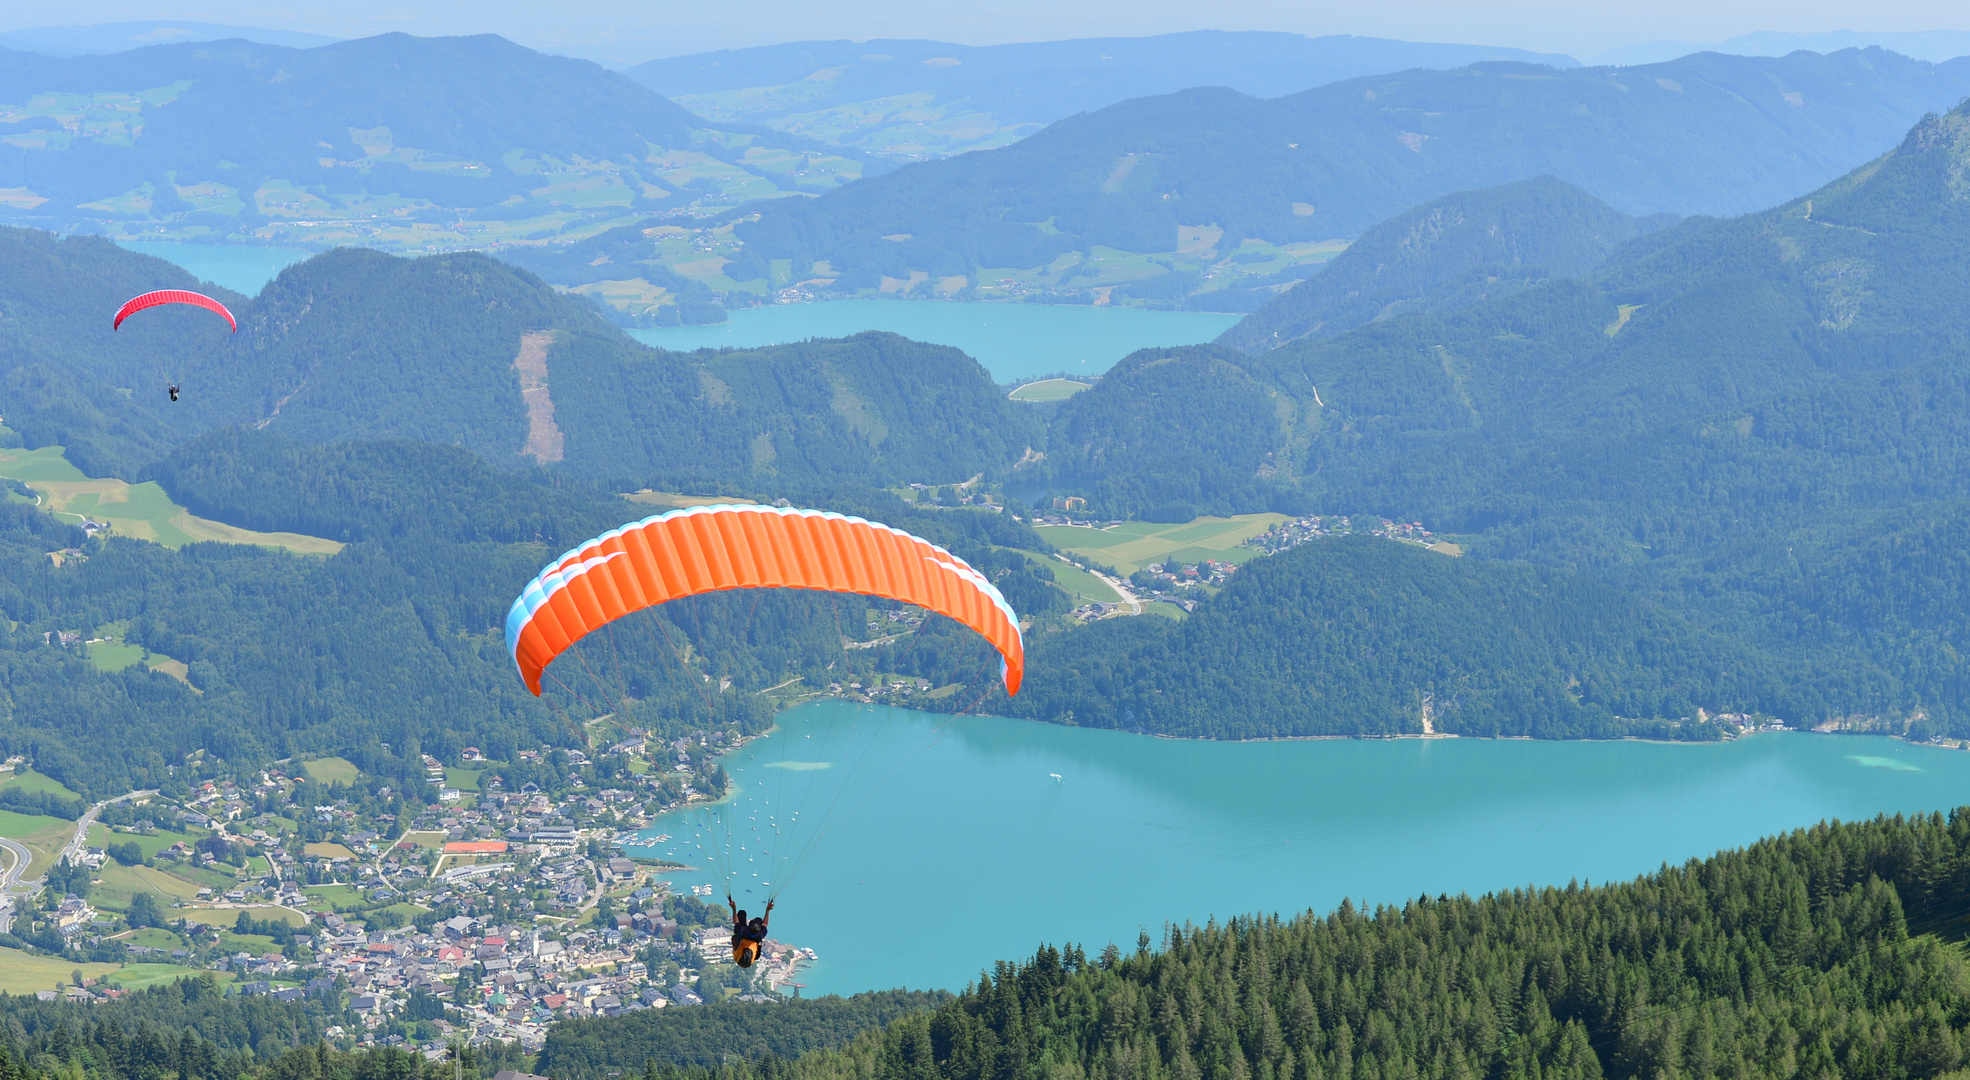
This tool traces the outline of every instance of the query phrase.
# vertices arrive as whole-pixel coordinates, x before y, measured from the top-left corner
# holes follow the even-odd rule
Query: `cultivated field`
[[[1206,517],[1180,524],[1129,522],[1103,529],[1068,526],[1037,526],[1037,531],[1056,547],[1083,555],[1099,563],[1111,566],[1126,576],[1153,562],[1195,563],[1205,559],[1237,564],[1261,553],[1256,549],[1242,546],[1243,541],[1260,534],[1289,518],[1279,514],[1250,514],[1227,518]]]

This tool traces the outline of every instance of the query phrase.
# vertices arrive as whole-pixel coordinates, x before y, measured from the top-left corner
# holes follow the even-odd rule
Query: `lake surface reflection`
[[[814,338],[835,338],[870,330],[890,331],[915,340],[957,347],[980,361],[1000,383],[1060,372],[1098,376],[1131,352],[1147,347],[1197,344],[1210,341],[1240,320],[1240,315],[1160,311],[1132,308],[999,302],[951,302],[859,299],[778,305],[734,310],[725,324],[630,331],[630,335],[647,344],[673,350],[774,345]]]
[[[247,296],[256,296],[264,285],[287,267],[307,259],[314,253],[305,249],[251,246],[235,244],[203,244],[157,241],[117,241],[119,246],[131,251],[154,256],[176,264],[202,281],[217,284]]]
[[[1158,937],[1163,923],[1261,911],[1329,910],[1343,898],[1396,903],[1416,895],[1626,878],[1823,819],[1949,808],[1970,801],[1970,755],[1879,738],[1766,733],[1723,745],[1467,740],[1325,740],[1243,743],[1177,741],[987,717],[957,718],[830,700],[782,713],[779,730],[725,759],[742,791],[719,812],[745,832],[754,816],[803,814],[796,841],[825,831],[802,872],[787,881],[773,922],[776,938],[815,948],[821,959],[806,972],[807,995],[900,986],[959,988],[994,960],[1022,957],[1043,941],[1131,947],[1140,928]],[[651,828],[674,839],[636,852],[703,865],[680,814]],[[739,902],[761,907],[772,863],[753,847],[737,876]],[[679,873],[680,884],[715,880],[709,873]]]

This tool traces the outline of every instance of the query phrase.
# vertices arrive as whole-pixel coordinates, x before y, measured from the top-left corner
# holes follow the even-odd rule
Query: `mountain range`
[[[100,316],[129,295],[155,288],[199,287],[181,269],[98,240],[15,229],[0,232],[0,277],[10,282],[0,303],[9,347],[0,367],[10,425],[35,444],[62,444],[85,471],[129,478],[179,439],[244,424],[307,442],[400,437],[468,448],[503,468],[545,463],[624,488],[847,479],[876,483],[949,482],[1010,466],[1044,435],[1031,416],[1006,398],[978,362],[956,350],[873,333],[833,343],[686,355],[651,349],[626,338],[584,301],[558,293],[524,271],[475,253],[408,260],[358,249],[338,249],[291,268],[253,299],[219,291],[240,320],[237,334],[203,310],[163,307],[114,331]],[[164,385],[185,386],[183,401],[166,401]]]
[[[1593,270],[1624,242],[1674,223],[1672,214],[1640,218],[1622,214],[1579,189],[1547,176],[1497,187],[1449,194],[1375,225],[1326,265],[1321,273],[1277,296],[1219,337],[1218,342],[1253,352],[1307,336],[1331,336],[1402,313],[1463,308],[1519,291],[1549,277],[1576,277]]]
[[[1287,33],[1198,31],[1179,34],[972,46],[925,40],[809,41],[664,58],[635,66],[624,73],[704,116],[724,122],[755,123],[835,144],[900,155],[933,156],[1006,145],[1060,119],[1128,100],[1200,86],[1225,86],[1256,97],[1271,98],[1345,79],[1417,68],[1453,68],[1495,59],[1575,68],[1572,57],[1488,46],[1417,43],[1341,35],[1310,38]]]
[[[432,39],[391,34],[308,49],[242,41],[191,42],[61,59],[19,52],[0,56],[0,213],[20,224],[167,238],[361,244],[431,250],[543,239],[599,221],[692,206],[723,206],[793,190],[820,191],[863,174],[866,160],[765,129],[713,124],[624,77],[586,61],[544,55],[492,36]]]
[[[1451,192],[1551,174],[1627,214],[1740,214],[1792,198],[1882,153],[1924,112],[1953,107],[1970,89],[1970,59],[1935,66],[1874,49],[1765,59],[1702,54],[1655,66],[1563,70],[1513,63],[1483,63],[1451,71],[1413,71],[1349,80],[1269,101],[1213,87],[1133,100],[1062,121],[1009,147],[907,166],[810,200],[769,203],[732,216],[744,248],[722,272],[734,280],[766,279],[784,258],[788,280],[817,279],[833,290],[962,291],[978,296],[1141,288],[1158,275],[1195,273],[1158,291],[1179,297],[1291,284],[1280,272],[1317,255],[1307,246],[1325,238],[1351,237],[1410,207]]]
[[[1436,199],[1366,231],[1356,252],[1251,319],[1255,354],[1225,344],[1145,350],[1063,403],[1015,403],[962,353],[879,334],[761,349],[673,354],[636,345],[582,300],[482,254],[405,259],[341,249],[288,269],[256,298],[220,293],[241,318],[236,336],[205,311],[160,308],[111,331],[102,316],[134,291],[195,285],[181,270],[96,239],[14,229],[0,236],[0,388],[10,441],[59,446],[89,474],[156,480],[185,506],[237,527],[327,534],[351,545],[325,562],[82,538],[19,505],[1,525],[21,586],[0,596],[19,631],[0,652],[20,742],[74,750],[72,717],[152,709],[116,751],[131,776],[151,750],[232,724],[237,754],[406,731],[432,710],[488,716],[447,738],[508,737],[545,719],[495,683],[498,600],[541,563],[561,533],[636,514],[615,496],[643,488],[816,505],[890,521],[955,543],[1032,619],[1027,692],[982,707],[1045,720],[1214,737],[1435,730],[1488,735],[1718,737],[1717,714],[1914,735],[1968,730],[1970,574],[1955,539],[1970,523],[1970,320],[1959,300],[1970,284],[1970,107],[1921,119],[1890,152],[1807,195],[1737,218],[1636,219],[1555,178]],[[949,487],[975,476],[1084,498],[1095,515],[1170,521],[1259,510],[1415,522],[1454,539],[1464,560],[1377,538],[1317,539],[1248,566],[1185,620],[1067,620],[1049,543],[1008,512],[929,508],[904,483]],[[843,670],[896,672],[950,686],[986,668],[976,642],[945,624],[850,655],[826,612],[788,607],[753,645],[720,614],[697,631],[747,689]],[[87,675],[43,635],[87,614],[130,623],[131,640],[184,662],[196,696],[159,674]],[[367,671],[419,687],[391,706],[301,659],[355,646],[322,619],[361,628],[424,666],[414,676],[378,659]],[[183,581],[182,616],[140,618],[144,581]],[[325,687],[298,710],[262,700],[297,676]],[[1325,313],[1338,327],[1296,337],[1278,312]],[[269,629],[261,595],[308,614]],[[44,558],[65,546],[88,557],[71,577]],[[670,709],[690,679],[640,691]],[[279,663],[250,639],[278,633]]]

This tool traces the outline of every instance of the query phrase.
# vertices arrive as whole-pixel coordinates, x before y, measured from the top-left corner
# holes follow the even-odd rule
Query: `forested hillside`
[[[387,34],[310,49],[236,40],[160,45],[104,55],[62,58],[9,52],[0,67],[1,187],[21,189],[3,211],[15,221],[61,228],[203,239],[227,236],[343,243],[356,240],[420,250],[552,236],[570,224],[705,203],[722,207],[806,185],[816,191],[862,175],[861,154],[809,153],[816,145],[778,132],[710,123],[631,80],[586,61],[541,54],[493,36],[426,38]],[[416,229],[418,223],[445,223],[445,233]]]
[[[901,1016],[926,1011],[951,999],[947,992],[894,990],[814,999],[794,999],[775,1003],[731,1001],[690,1008],[650,1009],[618,1017],[569,1020],[553,1025],[535,1067],[556,1080],[603,1080],[626,1064],[654,1061],[668,1065],[714,1067],[732,1059],[792,1058],[813,1050],[838,1048],[865,1032],[885,1026]]]
[[[1250,564],[1188,620],[1110,619],[1077,633],[1048,636],[1036,643],[1021,694],[989,706],[1019,716],[1085,726],[1215,738],[1422,733],[1427,721],[1439,732],[1476,736],[1716,738],[1719,730],[1699,721],[1699,711],[1822,715],[1883,706],[1879,674],[1853,662],[1817,672],[1789,656],[1759,654],[1738,641],[1700,630],[1650,602],[1564,571],[1448,556],[1361,535],[1313,543]]]
[[[931,1010],[911,1012],[847,1044],[794,1057],[733,1055],[702,1065],[725,1031],[710,1007],[587,1021],[566,1030],[588,1053],[564,1067],[551,1050],[537,1067],[562,1080],[619,1074],[678,1080],[799,1080],[861,1076],[884,1080],[977,1080],[1040,1067],[1068,1075],[1301,1078],[1374,1076],[1603,1078],[1781,1076],[1922,1080],[1963,1076],[1970,973],[1960,947],[1970,869],[1970,810],[1812,827],[1622,883],[1516,890],[1479,897],[1425,896],[1393,905],[1166,927],[1159,942],[1145,930],[1131,947],[1041,946],[1028,962],[998,962],[962,993]],[[257,1080],[438,1080],[453,1068],[394,1048],[346,1055],[312,1043],[303,1006],[225,998],[225,1011],[273,1027],[255,1044],[250,1022],[219,1033],[189,994],[170,986],[97,1008],[27,1002],[7,1010],[25,1024],[0,1030],[0,1065],[9,1080],[46,1080],[74,1074],[133,1080],[167,1070],[184,1077],[235,1076]],[[694,1020],[707,1036],[667,1045],[636,1036],[639,1027],[682,1027]],[[826,1012],[814,1005],[785,1007],[791,1022]],[[190,1029],[174,1039],[161,1024],[177,1022]]]
[[[60,444],[86,473],[131,478],[180,439],[219,428],[249,424],[307,442],[392,438],[466,447],[502,469],[540,463],[624,490],[685,484],[707,487],[824,481],[949,483],[1010,466],[1045,438],[1030,412],[1008,402],[981,365],[955,350],[879,334],[738,352],[671,354],[630,341],[583,299],[558,293],[524,271],[477,253],[406,259],[353,248],[338,249],[287,269],[254,299],[220,292],[241,322],[235,335],[207,311],[169,307],[149,310],[113,332],[107,316],[127,297],[152,288],[197,286],[183,270],[97,239],[0,229],[0,341],[0,383],[9,393],[8,420],[31,446]],[[172,381],[186,388],[175,404],[163,392]]]
[[[834,341],[820,340],[753,350],[665,354],[619,338],[580,334],[558,342],[549,357],[558,416],[569,416],[565,468],[580,475],[694,489],[739,482],[753,489],[847,478],[884,484],[961,482],[982,472],[1006,472],[1046,436],[1031,413],[1010,402],[979,363],[956,349],[919,343],[889,333],[869,332]]]
[[[1963,110],[1920,123],[1897,150],[1845,179],[1778,209],[1727,221],[1697,219],[1627,243],[1597,270],[1454,311],[1406,316],[1247,357],[1207,348],[1141,353],[1059,410],[1048,447],[1059,477],[1094,498],[1097,511],[1177,519],[1192,511],[1370,512],[1452,533],[1480,557],[1528,559],[1583,574],[1660,605],[1749,657],[1809,657],[1831,680],[1793,678],[1776,696],[1713,680],[1686,703],[1712,711],[1763,710],[1796,722],[1896,731],[1961,731],[1970,720],[1961,691],[1970,626],[1958,613],[1965,571],[1945,538],[1964,521],[1970,320],[1962,309],[1964,250],[1970,250],[1970,207],[1951,181],[1965,157]],[[1081,661],[1112,666],[1124,684],[1164,664],[1146,645],[1117,636]],[[1711,670],[1742,675],[1767,662],[1718,654]]]
[[[1667,214],[1643,219],[1624,215],[1577,188],[1547,176],[1502,186],[1447,195],[1372,226],[1314,277],[1278,296],[1217,339],[1217,343],[1256,352],[1308,336],[1330,337],[1395,315],[1459,309],[1519,292],[1550,277],[1576,277],[1593,270],[1622,243],[1674,223]]]
[[[638,65],[624,73],[711,119],[760,124],[836,144],[916,156],[934,156],[1003,145],[1063,118],[1130,99],[1200,86],[1225,86],[1259,97],[1274,97],[1349,78],[1417,68],[1452,68],[1494,59],[1577,67],[1570,57],[1492,46],[1417,43],[1341,35],[1310,38],[1287,33],[1196,31],[1188,33],[973,46],[925,40],[806,41],[663,58]]]
[[[1957,943],[1970,899],[1970,809],[1951,813],[1816,826],[1622,883],[1517,890],[1483,896],[1427,896],[1368,910],[1346,903],[1330,914],[1258,915],[1166,928],[1159,943],[1145,930],[1132,949],[1042,946],[1026,963],[998,962],[955,999],[928,1013],[911,1014],[839,1051],[700,1067],[652,1067],[647,1075],[706,1080],[864,1076],[887,1080],[976,1080],[1043,1068],[1056,1075],[1208,1078],[1361,1076],[1603,1078],[1774,1076],[1893,1080],[1963,1076],[1970,969]],[[609,1064],[629,1075],[641,1065],[633,1043]]]
[[[861,607],[807,592],[707,596],[637,617],[575,657],[546,700],[531,697],[514,675],[501,632],[512,597],[550,558],[582,539],[655,510],[539,470],[499,473],[462,450],[405,443],[296,444],[271,434],[228,431],[189,441],[152,470],[170,493],[219,519],[346,537],[350,546],[330,558],[299,557],[245,546],[200,543],[177,551],[131,539],[93,539],[20,501],[0,502],[0,627],[0,754],[28,753],[40,771],[98,797],[161,782],[166,766],[201,748],[226,761],[258,763],[300,752],[359,753],[376,775],[417,774],[416,745],[450,759],[467,744],[501,755],[542,743],[581,745],[569,715],[591,718],[605,709],[659,733],[717,725],[762,731],[774,704],[755,692],[799,676],[814,686],[873,667],[875,651],[844,648],[865,635]],[[997,514],[920,511],[874,488],[788,485],[784,491],[802,502],[885,521],[946,546],[990,576],[1019,609],[1039,616],[1069,606],[1047,572],[1018,552],[1049,549],[1029,528]],[[100,671],[80,642],[107,636],[185,665],[181,679],[145,664]],[[707,678],[731,690],[707,695]],[[58,565],[46,552],[73,549]]]
[[[806,202],[764,205],[758,219],[735,227],[746,253],[728,275],[766,276],[770,259],[791,259],[791,278],[830,277],[836,289],[875,288],[880,278],[909,279],[912,271],[987,283],[1014,268],[1101,269],[1085,259],[1097,245],[1137,253],[1173,253],[1199,245],[1227,260],[1246,239],[1275,245],[1357,235],[1379,221],[1448,192],[1553,175],[1628,213],[1740,213],[1761,209],[1835,178],[1886,149],[1925,111],[1952,107],[1970,88],[1970,59],[1933,66],[1879,50],[1848,50],[1828,56],[1802,52],[1776,59],[1700,54],[1665,64],[1561,71],[1530,65],[1480,64],[1450,72],[1413,71],[1352,80],[1265,102],[1224,89],[1197,89],[1124,103],[1063,121],[1010,147],[910,166]],[[1204,230],[1183,241],[1182,227]]]

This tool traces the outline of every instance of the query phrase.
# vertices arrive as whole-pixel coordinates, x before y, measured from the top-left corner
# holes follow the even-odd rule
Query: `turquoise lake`
[[[1208,343],[1239,320],[1241,316],[1093,306],[879,300],[839,300],[734,310],[726,324],[627,331],[637,341],[671,350],[772,345],[814,338],[834,338],[870,330],[890,331],[915,340],[956,347],[979,360],[1000,383],[1058,372],[1099,375],[1129,353],[1148,347]],[[121,247],[171,261],[200,278],[252,297],[284,268],[314,255],[306,249],[173,242],[119,241]]]
[[[1098,375],[1138,348],[1206,343],[1239,321],[1242,316],[1094,306],[858,299],[767,306],[732,311],[726,324],[629,331],[644,343],[671,350],[772,345],[818,337],[833,338],[870,330],[890,331],[915,340],[956,347],[980,361],[1001,382],[1059,373]]]
[[[1469,740],[1323,740],[1234,743],[1171,740],[986,717],[953,717],[830,700],[782,713],[778,730],[725,758],[740,792],[718,809],[666,815],[646,833],[672,839],[634,852],[707,867],[690,840],[710,816],[750,838],[736,874],[735,898],[757,911],[777,868],[785,888],[771,924],[777,939],[814,948],[820,959],[804,971],[805,995],[903,986],[960,988],[995,960],[1026,957],[1042,942],[1132,946],[1141,928],[1159,939],[1163,923],[1257,912],[1329,911],[1344,897],[1389,904],[1420,895],[1626,878],[1815,822],[1970,804],[1970,754],[1870,737],[1767,733],[1720,745]],[[801,811],[790,852],[765,852],[751,827]],[[778,859],[815,838],[803,870],[789,878]],[[680,884],[716,881],[712,873],[677,873]]]
[[[261,288],[287,267],[310,257],[315,252],[294,248],[262,247],[233,244],[198,244],[177,242],[119,241],[117,245],[128,250],[161,258],[178,265],[203,281],[210,282],[249,296],[257,295]]]

